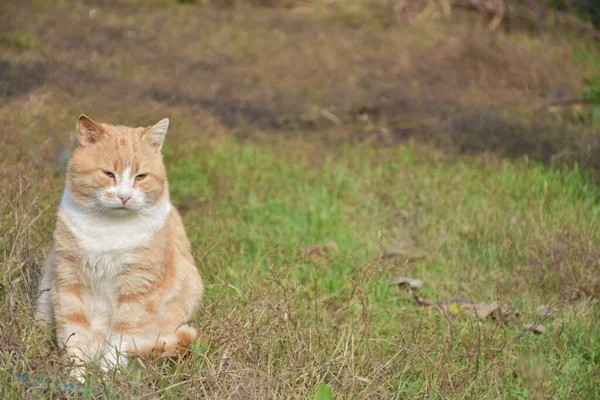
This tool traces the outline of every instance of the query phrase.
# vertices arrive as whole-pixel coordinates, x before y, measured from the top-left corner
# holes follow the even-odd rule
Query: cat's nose
[[[123,205],[124,205],[130,200],[131,196],[131,195],[122,194],[118,194],[118,196],[121,200]]]

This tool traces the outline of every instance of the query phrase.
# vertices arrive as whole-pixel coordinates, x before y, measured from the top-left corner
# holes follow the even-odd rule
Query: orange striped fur
[[[108,370],[126,362],[128,356],[143,356],[155,353],[161,356],[174,356],[183,354],[196,337],[196,330],[187,324],[192,317],[203,293],[203,284],[192,257],[189,243],[179,214],[170,202],[166,175],[161,153],[162,144],[168,128],[168,119],[146,128],[133,128],[97,123],[82,114],[77,125],[81,147],[75,150],[67,169],[67,180],[54,234],[54,247],[45,264],[35,319],[42,323],[55,322],[58,341],[65,346],[70,359],[75,363],[74,376],[82,380],[83,364],[93,362]]]

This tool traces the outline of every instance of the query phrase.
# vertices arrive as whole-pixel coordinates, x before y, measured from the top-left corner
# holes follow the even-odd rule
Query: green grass
[[[599,393],[600,349],[597,249],[600,191],[581,170],[553,170],[534,163],[483,163],[472,159],[448,161],[434,152],[423,153],[408,145],[384,149],[354,146],[310,152],[294,152],[295,144],[277,142],[250,146],[227,140],[188,151],[169,149],[167,159],[172,197],[181,207],[197,261],[207,285],[203,308],[196,318],[201,337],[188,358],[178,363],[149,360],[113,377],[90,376],[86,397],[109,387],[111,395],[140,395],[156,391],[168,398],[205,394],[214,399],[234,394],[244,397],[312,397],[321,383],[328,383],[337,398],[490,398],[597,398]],[[45,389],[18,384],[14,373],[28,373],[38,376],[62,376],[47,348],[49,333],[31,328],[31,315],[8,304],[24,300],[22,289],[3,292],[0,328],[6,337],[11,335],[10,316],[20,319],[20,334],[3,340],[12,343],[0,351],[1,380],[4,394],[39,396]],[[419,295],[436,300],[462,296],[477,303],[499,300],[505,307],[517,307],[522,315],[514,321],[476,320],[417,305],[404,291],[389,285],[389,279],[402,275],[425,280]],[[542,336],[524,332],[523,325],[542,320],[534,308],[550,303],[558,312],[542,322],[548,332]],[[321,258],[311,259],[299,256],[303,248],[332,241],[340,246]],[[377,254],[393,248],[418,261],[381,259]],[[56,202],[61,187],[55,187],[47,201]],[[0,283],[7,288],[12,284],[5,272]]]
[[[492,398],[554,393],[566,397],[574,390],[585,397],[598,391],[594,374],[600,366],[600,336],[597,330],[597,309],[584,300],[564,302],[565,292],[578,291],[588,282],[572,281],[567,287],[556,281],[566,279],[564,271],[547,272],[545,264],[536,266],[537,271],[522,272],[537,256],[551,250],[564,230],[572,231],[573,241],[597,240],[598,190],[582,172],[549,170],[536,164],[489,166],[470,161],[447,163],[434,156],[419,158],[410,147],[382,150],[347,147],[326,157],[320,166],[311,167],[303,156],[276,157],[267,146],[242,146],[230,142],[210,150],[210,157],[189,156],[171,166],[172,193],[176,201],[200,195],[205,205],[186,214],[193,242],[202,253],[206,252],[201,269],[217,290],[208,290],[207,304],[222,295],[223,285],[233,286],[231,309],[241,300],[261,309],[247,293],[277,292],[280,278],[290,297],[282,299],[295,319],[294,339],[302,345],[307,333],[322,326],[316,336],[327,343],[324,349],[313,349],[314,355],[325,357],[312,368],[328,366],[322,374],[343,397],[366,391],[369,385],[353,381],[360,375],[378,381],[376,392],[384,396],[471,396]],[[506,324],[458,320],[446,321],[437,311],[420,309],[387,283],[397,273],[425,279],[424,295],[443,298],[462,296],[487,303],[500,296],[503,303],[523,310],[522,319]],[[336,382],[327,361],[346,334],[360,336],[350,379]],[[565,323],[559,330],[548,320],[549,335],[521,335],[523,323],[536,321],[535,305],[557,303]],[[378,251],[411,242],[411,248],[400,249],[426,257],[413,266],[376,260]],[[311,262],[297,257],[302,248],[331,241],[338,243],[341,252],[330,260]],[[408,343],[404,342],[420,325],[428,327]],[[283,352],[278,363],[285,371],[291,362]],[[372,351],[377,361],[359,359]],[[377,366],[383,367],[385,379],[376,375]],[[341,322],[335,319],[338,312],[344,316]],[[480,371],[473,369],[479,357]],[[599,273],[596,263],[590,274]],[[425,352],[428,358],[410,353]],[[586,315],[578,321],[577,311]],[[358,287],[361,296],[352,297]],[[384,240],[376,240],[380,231]]]

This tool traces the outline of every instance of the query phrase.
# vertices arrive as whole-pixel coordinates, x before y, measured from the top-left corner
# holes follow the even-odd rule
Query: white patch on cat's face
[[[102,205],[112,211],[125,212],[128,210],[138,210],[144,208],[146,205],[146,194],[135,187],[136,177],[132,173],[131,167],[127,167],[122,173],[115,174],[115,185],[101,189],[100,198]]]
[[[119,199],[132,200],[134,187],[133,189],[133,185],[134,181],[131,176],[131,168],[127,167],[120,177],[117,178],[118,182],[116,189],[116,193]],[[126,204],[130,203],[128,200]]]

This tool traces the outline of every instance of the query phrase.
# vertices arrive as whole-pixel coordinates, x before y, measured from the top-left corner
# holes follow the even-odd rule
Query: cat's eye
[[[140,174],[138,175],[137,175],[135,179],[136,181],[140,181],[147,177],[147,174]]]
[[[115,177],[115,175],[111,172],[107,171],[103,171],[105,175],[112,179],[116,178]]]

